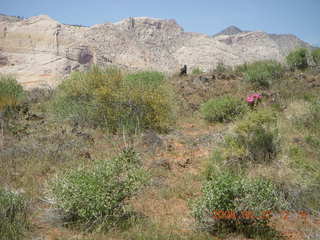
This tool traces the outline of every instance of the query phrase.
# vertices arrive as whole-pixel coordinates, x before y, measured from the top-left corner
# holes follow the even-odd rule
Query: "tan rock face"
[[[263,32],[241,32],[230,35],[220,35],[212,37],[203,34],[187,33],[173,20],[166,20],[142,17],[125,19],[114,24],[108,23],[86,27],[64,25],[44,15],[29,18],[24,20],[17,18],[0,15],[0,73],[14,74],[25,87],[30,88],[44,84],[54,86],[72,71],[85,69],[92,64],[98,64],[103,66],[112,64],[127,69],[135,70],[140,69],[155,70],[167,72],[177,72],[184,64],[188,65],[189,71],[198,66],[203,70],[207,71],[215,67],[221,61],[231,66],[247,62],[264,59],[275,59],[282,62],[286,52],[302,43],[296,39],[288,45],[284,45],[284,39],[269,35]]]

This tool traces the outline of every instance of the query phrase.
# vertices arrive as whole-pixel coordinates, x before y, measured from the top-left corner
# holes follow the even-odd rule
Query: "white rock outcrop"
[[[72,71],[84,69],[92,64],[107,65],[116,65],[126,69],[136,70],[140,69],[155,70],[167,72],[176,72],[186,63],[189,70],[198,67],[206,71],[212,69],[220,62],[231,66],[247,62],[264,59],[275,59],[282,62],[288,51],[303,44],[308,45],[292,35],[272,35],[262,32],[250,32],[232,31],[232,34],[220,34],[213,36],[202,34],[184,32],[183,28],[177,24],[175,20],[167,20],[143,17],[125,19],[119,22],[100,24],[89,27],[62,24],[45,15],[24,19],[0,15],[0,73],[14,74],[21,83],[27,87],[39,86],[43,84],[53,86],[66,76]],[[289,41],[286,45],[287,38]]]

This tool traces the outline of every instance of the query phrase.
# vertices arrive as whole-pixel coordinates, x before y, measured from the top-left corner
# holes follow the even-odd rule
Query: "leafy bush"
[[[229,232],[243,232],[249,235],[254,234],[253,230],[266,227],[273,213],[282,209],[286,209],[288,205],[278,188],[269,180],[262,178],[253,179],[243,178],[227,172],[224,172],[213,176],[205,183],[202,189],[203,195],[193,203],[193,215],[202,228],[211,232],[221,232],[226,229]]]
[[[1,239],[6,239],[15,240],[22,239],[24,231],[28,229],[29,225],[28,218],[27,219],[28,207],[27,202],[24,197],[18,194],[2,189],[0,189],[0,233]]]
[[[289,54],[286,58],[287,63],[291,69],[291,70],[300,69],[298,70],[303,70],[307,68],[308,66],[308,50],[304,48],[299,48],[289,53]]]
[[[196,69],[195,67],[192,71],[192,75],[196,75],[203,74],[203,70],[201,70],[198,66]]]
[[[318,48],[314,50],[311,52],[312,59],[316,65],[320,65],[320,48]]]
[[[244,70],[244,76],[245,80],[252,84],[256,87],[266,87],[266,88],[270,86],[274,80],[276,80],[282,77],[284,70],[281,64],[275,61],[271,60],[266,60],[264,61],[259,61],[249,64],[246,65],[246,68],[242,69]]]
[[[208,101],[202,105],[200,110],[205,119],[209,122],[224,122],[232,120],[236,117],[246,112],[247,108],[244,102],[234,97],[228,96],[223,96],[216,99],[212,99]]]
[[[117,225],[123,221],[129,212],[126,201],[140,190],[147,180],[147,174],[140,165],[140,160],[136,152],[131,149],[127,149],[116,158],[109,160],[98,161],[90,168],[85,167],[69,171],[62,175],[55,178],[49,185],[54,200],[57,207],[62,210],[68,219],[73,222],[78,222],[87,226],[91,230],[97,227],[104,228]]]
[[[262,110],[258,111],[251,112],[241,121],[235,126],[235,135],[226,137],[226,144],[227,158],[235,158],[241,160],[250,160],[255,162],[268,161],[274,158],[278,151],[278,137],[277,120],[276,116],[272,111],[268,110]]]
[[[16,79],[10,76],[0,75],[0,111],[11,110],[15,108],[19,103],[22,99],[24,95],[24,92],[22,87],[16,80]]]
[[[167,131],[174,122],[175,118],[175,108],[173,92],[162,74],[157,72],[144,72],[123,76],[119,69],[111,68],[103,70],[95,66],[89,72],[75,72],[66,80],[59,87],[53,102],[53,110],[59,117],[68,118],[80,123],[86,123],[91,125],[104,127],[113,132],[125,129],[129,131],[151,128],[160,131]]]

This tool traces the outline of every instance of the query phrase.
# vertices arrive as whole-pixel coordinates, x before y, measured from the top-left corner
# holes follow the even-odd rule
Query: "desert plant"
[[[175,121],[176,102],[174,99],[174,92],[162,73],[156,72],[141,72],[139,73],[127,75],[124,80],[126,89],[125,93],[127,97],[126,100],[130,107],[127,112],[132,114],[128,115],[127,119],[136,119],[134,125],[140,124],[141,129],[154,129],[160,132],[165,131],[172,127]]]
[[[234,72],[237,73],[243,73],[248,69],[248,65],[250,64],[247,63],[242,63],[244,64],[236,65],[234,68]]]
[[[307,68],[308,66],[308,50],[304,48],[300,48],[290,52],[286,58],[287,63],[289,66],[291,70],[300,69],[298,70],[303,70]]]
[[[65,118],[69,118],[78,123],[85,123],[90,125],[103,127],[113,132],[124,129],[130,131],[149,128],[161,131],[167,131],[175,121],[174,100],[173,92],[163,74],[156,72],[142,72],[125,76],[116,68],[101,69],[95,66],[87,72],[78,72],[74,73],[65,81],[60,85],[52,104],[54,112],[59,116]]]
[[[227,66],[221,61],[219,61],[215,69],[216,72],[221,73],[228,71],[227,70]]]
[[[311,53],[312,58],[313,62],[317,65],[320,65],[320,48],[316,48],[318,49],[314,49]]]
[[[203,70],[198,67],[194,68],[192,71],[192,75],[197,75],[205,73],[203,71]]]
[[[239,99],[235,97],[229,96],[223,96],[215,99],[211,99],[202,105],[200,110],[205,119],[209,122],[226,122],[232,120],[246,112],[247,108],[244,102]]]
[[[258,88],[267,88],[271,85],[273,81],[279,79],[283,74],[284,70],[281,64],[275,61],[271,60],[266,60],[264,61],[259,61],[246,65],[246,68],[242,69],[244,70],[244,79],[250,83],[251,84]]]
[[[255,162],[263,162],[272,160],[275,156],[279,150],[279,141],[277,125],[277,119],[275,113],[269,110],[265,109],[265,110],[254,111],[249,113],[244,119],[237,123],[235,127],[234,134],[226,137],[226,156],[231,159],[235,158],[241,160],[249,160]]]
[[[5,75],[0,75],[0,112],[2,111],[11,110],[15,108],[19,103],[22,99],[24,95],[24,92],[22,86],[18,83],[14,77]]]
[[[16,240],[22,239],[24,232],[29,228],[30,224],[28,220],[28,205],[26,199],[21,195],[4,189],[0,189],[0,233],[1,239],[5,239]]]
[[[50,191],[55,203],[55,206],[62,210],[66,217],[74,223],[76,222],[83,224],[91,230],[98,228],[106,228],[120,224],[125,220],[129,212],[126,201],[141,190],[142,186],[146,183],[147,177],[147,173],[140,165],[140,160],[136,152],[131,149],[125,149],[119,156],[109,160],[96,161],[91,168],[84,167],[68,171],[61,175],[57,176],[54,180],[50,182]]]
[[[299,117],[295,117],[294,120],[295,124],[299,127],[309,131],[313,134],[315,134],[319,136],[320,138],[320,128],[319,124],[320,118],[320,98],[316,98],[311,100],[309,106],[308,104],[306,113]]]
[[[213,175],[205,184],[202,189],[203,195],[193,203],[192,212],[200,227],[207,231],[214,232],[220,232],[224,231],[233,232],[243,232],[248,235],[253,235],[255,230],[259,230],[259,228],[265,229],[273,213],[279,210],[286,209],[288,205],[281,193],[281,190],[269,180],[263,178],[251,179],[234,175],[228,172]]]

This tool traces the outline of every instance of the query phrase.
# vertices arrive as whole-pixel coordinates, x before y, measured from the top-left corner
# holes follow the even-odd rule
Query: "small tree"
[[[287,63],[289,66],[291,70],[300,69],[298,70],[303,70],[307,68],[308,66],[308,50],[304,48],[299,48],[289,53],[289,54],[286,58]]]

